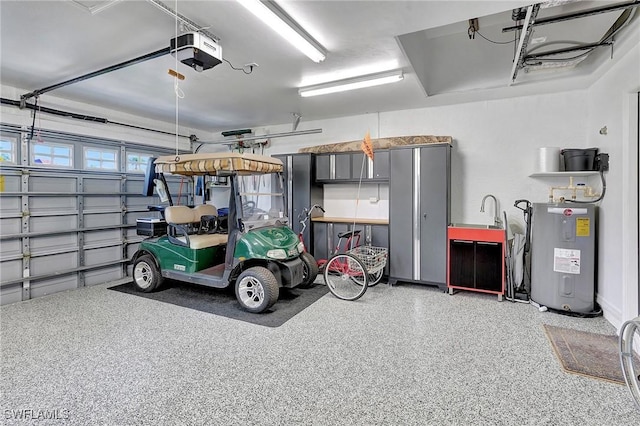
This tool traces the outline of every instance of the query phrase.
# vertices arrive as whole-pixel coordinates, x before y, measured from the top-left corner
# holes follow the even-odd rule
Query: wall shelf
[[[538,172],[530,174],[529,177],[567,177],[571,176],[576,177],[581,177],[597,175],[600,172],[596,171],[564,171],[562,172]]]

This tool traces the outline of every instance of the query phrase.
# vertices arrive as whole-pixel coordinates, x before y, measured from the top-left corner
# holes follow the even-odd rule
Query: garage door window
[[[14,140],[6,139],[2,138],[4,139],[0,139],[0,162],[16,164],[16,141]]]
[[[32,145],[32,150],[31,161],[32,165],[43,165],[57,167],[73,167],[73,146],[65,144],[57,144],[46,142],[40,142]]]
[[[117,165],[117,151],[113,150],[107,150],[91,147],[84,147],[84,168],[93,170],[116,171],[118,170]]]
[[[147,154],[128,152],[127,157],[126,172],[133,173],[145,173],[149,159],[152,155]]]

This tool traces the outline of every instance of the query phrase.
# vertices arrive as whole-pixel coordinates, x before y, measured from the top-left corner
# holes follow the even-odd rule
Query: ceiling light
[[[315,62],[322,62],[326,57],[326,50],[283,10],[273,1],[267,0],[262,1],[258,0],[236,0],[285,39]]]
[[[397,82],[403,80],[403,70],[396,70],[394,71],[366,75],[352,78],[299,88],[299,94],[303,97],[307,97],[352,90]]]

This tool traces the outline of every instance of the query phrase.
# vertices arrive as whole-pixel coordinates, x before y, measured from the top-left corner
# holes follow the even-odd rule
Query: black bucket
[[[564,171],[589,171],[594,170],[595,162],[595,158],[599,148],[590,148],[588,149],[563,149],[561,152],[564,162]]]

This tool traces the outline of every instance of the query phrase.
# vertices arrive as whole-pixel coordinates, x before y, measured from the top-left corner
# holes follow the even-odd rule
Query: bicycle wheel
[[[339,299],[353,301],[358,299],[366,292],[368,285],[368,275],[364,264],[356,257],[350,254],[337,254],[328,260],[324,268],[324,275],[325,281],[330,291]]]
[[[367,286],[372,287],[378,284],[380,281],[382,277],[384,271],[385,270],[381,269],[377,271],[378,272],[368,274],[369,282]]]
[[[634,355],[634,344],[633,342],[634,336],[640,338],[640,316],[635,319],[625,322],[621,328],[619,339],[620,360],[623,374],[626,384],[631,394],[637,408],[640,410],[640,363]]]

